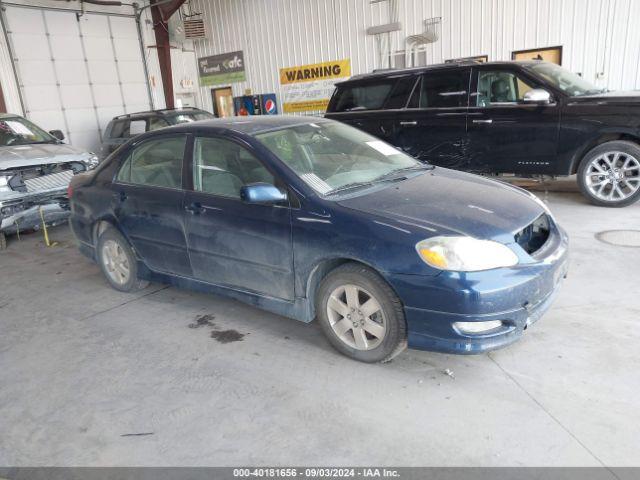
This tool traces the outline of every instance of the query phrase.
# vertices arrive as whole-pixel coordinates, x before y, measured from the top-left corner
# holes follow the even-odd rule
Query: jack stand
[[[39,211],[41,219],[43,232],[46,246],[51,247],[55,246],[59,243],[57,242],[50,242],[49,236],[48,235],[48,231],[44,217],[43,211],[41,206],[39,209]]]

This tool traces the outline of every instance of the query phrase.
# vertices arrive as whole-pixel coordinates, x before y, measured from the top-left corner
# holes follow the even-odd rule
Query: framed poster
[[[556,46],[552,47],[546,47],[533,49],[514,51],[512,53],[512,60],[542,60],[561,65],[562,63],[562,46]]]
[[[465,57],[445,60],[445,63],[452,63],[471,62],[475,62],[484,63],[488,62],[488,55],[479,55],[477,56]]]

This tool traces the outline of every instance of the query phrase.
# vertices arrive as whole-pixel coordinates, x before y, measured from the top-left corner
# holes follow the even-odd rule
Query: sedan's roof
[[[318,117],[302,116],[276,115],[267,115],[263,116],[243,116],[222,118],[186,123],[167,128],[161,130],[190,130],[194,128],[202,129],[211,128],[232,130],[241,133],[249,135],[253,135],[268,131],[292,126],[314,124],[330,122],[330,120]]]

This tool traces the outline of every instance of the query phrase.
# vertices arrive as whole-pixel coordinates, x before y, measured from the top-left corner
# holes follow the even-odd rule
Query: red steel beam
[[[170,53],[171,49],[169,39],[168,20],[180,7],[186,0],[179,0],[165,1],[159,0],[151,0],[151,12],[156,41],[160,70],[163,86],[166,108],[174,108],[174,94],[172,78],[171,57]]]

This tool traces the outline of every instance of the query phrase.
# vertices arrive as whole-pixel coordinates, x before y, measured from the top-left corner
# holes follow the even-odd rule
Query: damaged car
[[[259,116],[196,122],[146,133],[128,142],[93,171],[73,177],[69,190],[70,224],[81,252],[98,263],[111,287],[128,292],[143,289],[150,280],[227,296],[275,313],[307,322],[317,318],[332,345],[347,356],[366,362],[388,361],[406,347],[460,354],[480,353],[509,345],[522,337],[550,306],[568,267],[568,237],[542,201],[522,189],[478,176],[425,164],[368,134],[339,122],[311,117]]]
[[[94,154],[71,146],[62,142],[64,136],[61,131],[55,130],[48,133],[30,121],[14,114],[0,114],[0,249],[6,248],[6,236],[25,230],[39,228],[42,222],[53,223],[66,219],[69,213],[67,195],[67,188],[71,179],[75,175],[95,167],[98,163],[98,157]]]

